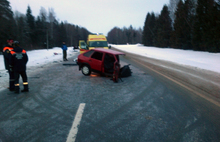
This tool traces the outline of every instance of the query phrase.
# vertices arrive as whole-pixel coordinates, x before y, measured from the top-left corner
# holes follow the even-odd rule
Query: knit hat
[[[19,41],[15,41],[12,43],[16,46],[19,46],[20,44],[20,42]]]
[[[13,43],[13,40],[12,39],[8,39],[7,42],[9,43]]]

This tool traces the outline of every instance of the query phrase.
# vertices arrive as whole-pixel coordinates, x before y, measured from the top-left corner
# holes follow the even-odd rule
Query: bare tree
[[[47,22],[47,12],[45,8],[43,7],[41,7],[40,12],[40,14],[39,14],[41,18],[42,21]]]
[[[52,40],[53,38],[53,28],[54,22],[56,18],[55,19],[56,15],[53,8],[49,8],[49,17],[48,15],[50,26],[50,36]]]
[[[28,25],[25,19],[26,19],[25,15],[19,12],[20,11],[15,11],[14,13],[14,17],[16,28],[15,32],[14,30],[15,38],[15,39],[21,42],[22,47],[25,47],[25,41],[31,37],[28,36],[28,32],[29,30]]]
[[[178,4],[180,0],[170,0],[168,7],[170,13],[170,17],[172,21],[172,25],[173,25],[175,18],[175,14],[177,6],[177,4]]]

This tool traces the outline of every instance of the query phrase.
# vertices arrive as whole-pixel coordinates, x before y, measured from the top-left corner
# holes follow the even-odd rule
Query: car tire
[[[89,76],[91,73],[91,68],[87,65],[83,65],[81,71],[82,69],[82,74],[86,76]]]

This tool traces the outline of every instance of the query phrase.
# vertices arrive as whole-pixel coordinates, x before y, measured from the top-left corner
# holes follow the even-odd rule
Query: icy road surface
[[[76,137],[76,142],[87,141],[100,141],[107,142],[112,141],[119,142],[136,141],[134,142],[153,141],[157,142],[170,141],[185,141],[189,142],[202,141],[220,141],[220,109],[212,103],[188,90],[180,85],[153,72],[147,68],[138,64],[133,60],[126,56],[121,60],[123,65],[131,63],[132,76],[127,78],[122,78],[123,82],[115,83],[109,78],[100,76],[96,74],[89,76],[85,76],[79,71],[77,66],[71,65],[63,65],[60,59],[52,63],[33,68],[28,71],[30,89],[30,93],[22,93],[17,96],[5,89],[0,92],[0,141],[5,142],[21,141],[36,142],[40,141],[45,142],[51,141],[62,142],[66,141],[76,115],[78,108],[81,103],[85,104],[85,107]]]

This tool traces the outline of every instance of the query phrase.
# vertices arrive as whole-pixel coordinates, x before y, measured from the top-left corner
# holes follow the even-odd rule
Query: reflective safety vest
[[[11,53],[9,52],[14,49],[12,48],[14,47],[7,47],[7,46],[3,48],[3,52]],[[7,50],[7,51],[6,52],[6,50]]]
[[[12,55],[17,54],[15,51],[11,51],[11,53]],[[24,54],[26,54],[26,51],[23,49],[21,53]],[[19,54],[19,53],[18,52],[18,54]]]
[[[10,53],[13,49],[13,47],[11,47],[7,46],[3,48],[4,61],[5,65],[5,69],[9,70],[9,63]]]

